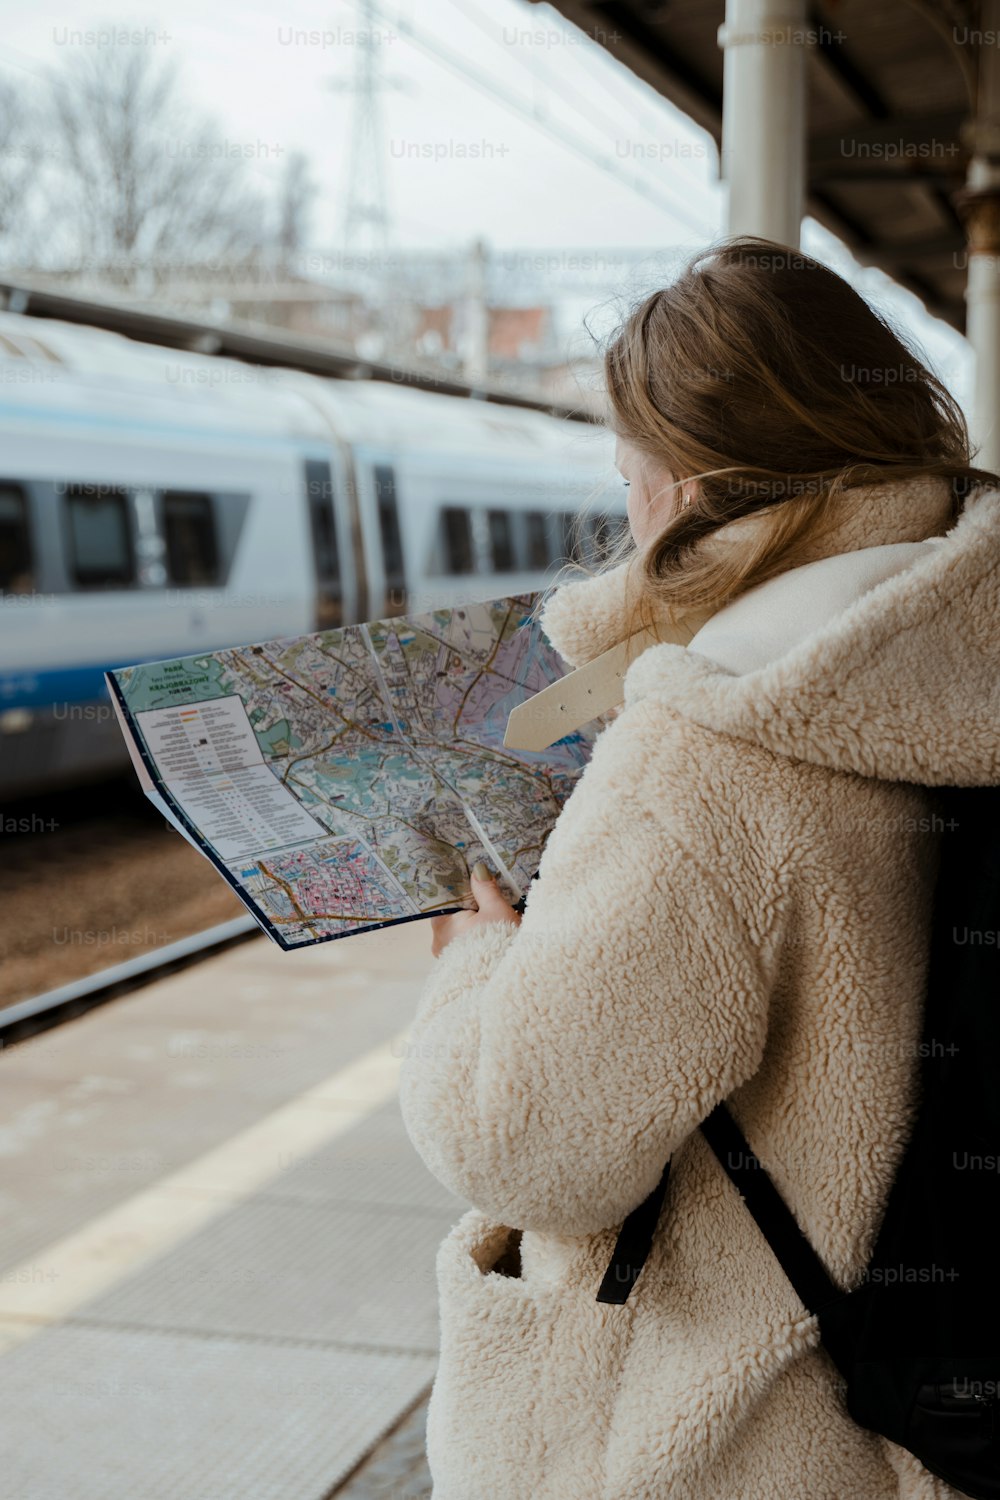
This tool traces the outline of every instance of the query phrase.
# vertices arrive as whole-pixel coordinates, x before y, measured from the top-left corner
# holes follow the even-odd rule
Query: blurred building
[[[329,339],[340,350],[425,370],[430,366],[448,375],[533,397],[596,410],[600,362],[595,351],[571,352],[579,317],[578,298],[568,307],[545,275],[512,278],[493,263],[484,245],[477,241],[472,248],[451,254],[397,253],[376,264],[334,255],[254,256],[241,261],[144,266],[86,265],[58,271],[8,270],[8,280],[212,322],[261,325],[310,338]]]

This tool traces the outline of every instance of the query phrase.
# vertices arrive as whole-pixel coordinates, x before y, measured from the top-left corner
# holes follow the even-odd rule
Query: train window
[[[317,591],[317,629],[337,629],[343,622],[343,613],[340,559],[335,517],[332,474],[329,462],[314,460],[305,464],[306,488],[310,518]]]
[[[444,546],[445,565],[447,572],[454,574],[467,574],[475,571],[470,512],[466,509],[458,507],[443,507],[441,511]]]
[[[34,585],[27,508],[27,498],[23,490],[15,486],[0,484],[0,593],[19,594],[31,592]]]
[[[605,561],[610,550],[616,547],[628,531],[629,522],[626,517],[619,515],[600,515],[591,518],[589,525],[590,542],[593,555],[596,561],[601,562]]]
[[[609,546],[616,547],[620,541],[629,535],[630,525],[627,516],[618,514],[604,517],[609,529]]]
[[[219,581],[219,556],[212,500],[207,494],[181,491],[166,491],[162,497],[162,512],[169,582],[181,586],[211,585]]]
[[[537,511],[524,512],[525,544],[525,567],[531,570],[545,569],[550,562],[545,514]]]
[[[515,567],[514,549],[510,512],[490,509],[487,513],[493,571],[499,572],[510,571]]]
[[[589,524],[589,531],[592,554],[595,561],[601,561],[613,538],[613,530],[610,517],[599,515],[591,518]]]
[[[375,466],[374,473],[387,591],[405,590],[406,584],[398,511],[394,470],[389,466]]]
[[[135,573],[128,512],[128,496],[124,490],[104,485],[68,485],[65,490],[65,506],[69,532],[71,577],[82,587],[109,587],[134,583]]]
[[[561,529],[560,536],[563,559],[579,563],[581,546],[579,535],[579,523],[577,514],[573,512],[562,512],[560,516]]]
[[[340,581],[340,562],[333,504],[333,489],[331,469],[329,463],[309,460],[306,464],[306,488],[309,505],[316,574],[323,581]]]

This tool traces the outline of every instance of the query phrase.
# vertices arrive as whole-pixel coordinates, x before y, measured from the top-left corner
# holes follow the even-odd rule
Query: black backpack
[[[1000,1211],[1000,787],[938,789],[941,842],[923,1024],[918,1110],[865,1275],[858,1286],[844,1293],[832,1280],[723,1103],[699,1127],[738,1190],[804,1305],[818,1318],[822,1342],[844,1379],[847,1411],[856,1422],[910,1451],[932,1473],[975,1500],[1000,1500],[1000,1268],[995,1227]],[[669,1178],[669,1161],[657,1189],[625,1220],[596,1300],[624,1304],[648,1254]]]

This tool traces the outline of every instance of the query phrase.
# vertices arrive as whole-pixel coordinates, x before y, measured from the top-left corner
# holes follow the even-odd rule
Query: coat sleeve
[[[758,957],[713,856],[726,815],[697,793],[699,775],[688,768],[684,817],[671,811],[685,785],[683,776],[663,769],[665,757],[687,751],[665,732],[667,712],[641,701],[605,729],[549,838],[520,924],[501,922],[470,928],[445,947],[423,986],[401,1066],[400,1100],[407,1133],[431,1172],[452,1191],[501,1222],[524,1229],[579,1236],[615,1226],[655,1187],[667,1158],[720,1100],[756,1071],[766,1042],[768,989]]]

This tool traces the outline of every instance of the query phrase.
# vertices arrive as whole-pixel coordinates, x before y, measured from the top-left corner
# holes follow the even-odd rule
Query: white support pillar
[[[965,188],[954,197],[965,227],[967,239],[966,332],[975,354],[975,387],[971,430],[978,465],[1000,473],[1000,48],[983,43],[980,48],[976,115],[964,132],[972,151]],[[995,36],[1000,25],[1000,0],[982,0],[980,20],[983,32]]]
[[[971,433],[977,464],[1000,474],[1000,187],[999,183],[987,193],[980,191],[966,199],[964,216],[968,239],[967,304],[967,333],[975,356],[974,393]]]
[[[719,44],[724,50],[722,176],[728,187],[727,234],[757,234],[795,248],[799,247],[805,190],[805,81],[806,51],[810,39],[806,16],[806,0],[727,0],[726,21],[718,30]]]

